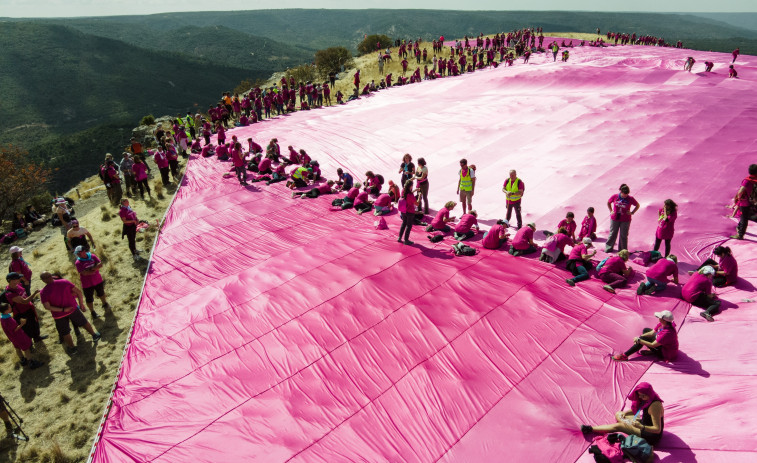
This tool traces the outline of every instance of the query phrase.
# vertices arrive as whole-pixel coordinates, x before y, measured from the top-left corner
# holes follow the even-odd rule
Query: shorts
[[[90,302],[90,303],[94,301],[94,295],[96,292],[98,297],[102,297],[105,295],[104,288],[104,281],[97,285],[87,288],[83,288],[83,292],[85,297],[86,302]]]
[[[79,308],[78,308],[67,316],[56,319],[55,320],[56,329],[61,337],[69,335],[71,331],[69,321],[76,327],[81,327],[85,326],[88,322],[83,314]]]
[[[461,203],[466,204],[471,203],[472,201],[473,191],[471,190],[468,191],[464,190],[460,190],[459,197]],[[467,201],[466,203],[466,199],[467,197]]]

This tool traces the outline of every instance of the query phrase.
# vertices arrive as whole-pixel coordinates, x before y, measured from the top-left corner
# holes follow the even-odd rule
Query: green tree
[[[45,185],[50,176],[50,171],[42,166],[29,160],[27,152],[11,145],[0,146],[0,170],[3,174],[3,180],[0,184],[0,221],[4,218],[27,203],[34,196],[45,191]]]
[[[332,72],[337,73],[341,71],[341,66],[349,67],[352,62],[352,56],[350,51],[344,47],[331,47],[323,50],[318,50],[315,54],[315,66],[320,76],[324,79]]]
[[[379,43],[382,50],[387,47],[391,47],[393,43],[392,39],[385,35],[381,34],[373,34],[367,36],[357,47],[358,52],[362,55],[377,51],[377,43]]]

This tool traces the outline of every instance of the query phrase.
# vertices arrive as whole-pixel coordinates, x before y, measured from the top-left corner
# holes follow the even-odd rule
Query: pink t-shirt
[[[67,280],[63,279],[58,279],[47,285],[40,291],[40,299],[42,303],[46,302],[55,307],[78,307],[77,299],[73,292],[74,284]],[[72,312],[52,312],[53,319],[58,319],[70,314]]]
[[[461,216],[461,217],[459,222],[455,228],[455,232],[461,234],[468,233],[474,225],[478,227],[477,218],[471,214],[465,214]]]
[[[165,168],[169,166],[167,155],[165,151],[159,150],[161,151],[157,151],[154,155],[154,161],[155,161],[158,168]]]
[[[568,260],[582,260],[582,256],[588,254],[588,250],[586,244],[580,243],[573,247],[569,255]]]
[[[575,221],[568,222],[567,219],[564,219],[560,221],[558,225],[558,229],[562,227],[565,227],[567,231],[567,235],[573,237],[575,233],[577,226],[577,225]]]
[[[534,231],[531,227],[527,226],[519,229],[516,233],[512,241],[512,245],[515,250],[524,250],[528,249],[530,245],[530,241],[533,239]]]
[[[740,186],[745,188],[744,194],[737,199],[736,205],[740,207],[743,206],[750,206],[749,198],[753,188],[757,185],[757,178],[754,179],[754,181],[750,180],[751,177],[743,179]]]
[[[4,332],[15,348],[24,351],[30,348],[32,344],[31,340],[23,330],[16,330],[18,323],[11,317],[0,319],[0,323]]]
[[[133,173],[134,171],[134,176],[136,181],[142,181],[147,179],[147,171],[145,163],[135,163],[132,167]]]
[[[682,288],[682,298],[688,302],[693,302],[702,294],[711,294],[712,288],[712,281],[706,276],[697,272],[692,275]]]
[[[610,197],[608,201],[613,206],[613,212],[610,219],[621,222],[630,222],[632,218],[631,212],[631,208],[640,205],[633,197],[629,195],[625,198],[622,198],[620,192]]]
[[[24,288],[19,284],[14,287],[6,286],[5,290],[6,294],[6,298],[8,302],[11,306],[14,314],[21,314],[26,312],[29,310],[34,308],[34,304],[30,302],[31,303],[22,303],[14,302],[13,299],[20,297],[25,298],[28,296]]]
[[[591,235],[591,234],[596,232],[597,224],[596,219],[593,217],[585,216],[582,222],[581,231],[580,229],[579,239],[583,239],[583,238]]]
[[[318,191],[322,194],[327,194],[331,192],[331,188],[327,183],[323,183],[317,187]]]
[[[360,190],[356,187],[354,187],[350,189],[347,194],[347,198],[353,199],[354,200],[356,199],[360,192]]]
[[[262,158],[258,165],[258,168],[260,172],[270,170],[272,162],[273,161],[269,158]]]
[[[490,229],[484,237],[482,241],[483,247],[487,249],[497,249],[500,245],[500,234],[502,234],[504,230],[504,226],[499,224],[494,224]]]
[[[663,215],[665,211],[664,207],[659,209],[658,214],[658,225],[655,236],[658,239],[665,240],[669,240],[673,238],[674,232],[674,225],[677,215],[675,212],[663,219]]]
[[[679,345],[674,322],[669,326],[664,326],[660,323],[658,323],[654,330],[656,334],[656,341],[660,344],[661,350],[664,360],[669,361],[674,361],[678,355]]]
[[[121,206],[119,210],[119,216],[129,221],[137,221],[137,216],[135,212],[129,207]]]
[[[232,161],[234,167],[243,167],[245,163],[244,158],[244,154],[241,149],[235,149],[237,148],[233,149],[232,149],[231,153]]]
[[[625,261],[621,257],[617,256],[613,256],[608,258],[604,265],[601,269],[599,273],[601,275],[608,273],[614,273],[621,274],[626,268]]]
[[[358,194],[354,200],[353,205],[356,206],[360,204],[365,203],[368,199],[368,193],[367,191],[363,191]]]
[[[678,268],[676,263],[666,258],[658,260],[646,273],[646,276],[651,279],[663,282],[668,281],[668,277],[674,275],[678,274]]]
[[[94,254],[90,254],[92,259],[86,260],[76,259],[75,266],[80,275],[82,286],[82,288],[87,288],[95,286],[102,282],[103,280],[98,269],[94,274],[88,275],[82,275],[82,272],[90,270],[98,264],[100,263],[100,259]]]
[[[562,233],[559,233],[555,235],[554,234],[556,250],[559,250],[563,254],[565,246],[573,243],[572,238]],[[529,228],[531,227],[526,227]]]
[[[445,207],[438,211],[435,217],[430,224],[434,229],[442,229],[445,225],[444,219],[448,219],[450,210]]]
[[[9,267],[9,271],[18,273],[22,274],[27,281],[31,283],[32,273],[30,268],[23,258],[19,258],[17,259],[12,259]]]
[[[374,203],[374,206],[385,207],[389,206],[391,203],[391,199],[390,195],[385,193],[378,196]]]
[[[738,275],[738,265],[735,259],[732,255],[726,255],[719,259],[719,269],[725,273],[726,281],[726,285],[731,285],[735,283],[737,279]]]

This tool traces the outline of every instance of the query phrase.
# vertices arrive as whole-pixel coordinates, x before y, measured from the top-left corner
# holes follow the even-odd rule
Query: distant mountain
[[[757,13],[691,13],[691,15],[718,21],[737,27],[753,31],[757,31]]]
[[[222,91],[231,90],[245,79],[268,78],[270,70],[255,71],[212,64],[208,61],[174,53],[146,50],[119,41],[86,34],[63,26],[31,22],[6,22],[0,24],[0,143],[13,143],[31,151],[36,158],[35,148],[44,144],[47,148],[47,158],[72,155],[70,142],[57,138],[66,134],[86,144],[86,139],[77,139],[73,134],[86,129],[91,131],[99,126],[116,124],[122,131],[108,134],[100,139],[128,141],[128,131],[123,135],[123,127],[133,128],[145,114],[182,114],[189,110],[205,109],[218,100]],[[99,153],[122,148],[122,144],[101,146],[93,136],[93,146]],[[80,178],[72,178],[59,177],[56,186],[78,182]],[[58,145],[66,149],[58,153],[51,148]],[[101,160],[99,155],[88,164]],[[81,151],[93,148],[82,145]]]

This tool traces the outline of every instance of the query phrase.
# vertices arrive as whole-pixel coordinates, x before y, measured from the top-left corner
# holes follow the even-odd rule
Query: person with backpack
[[[457,190],[464,214],[469,210],[472,210],[472,198],[474,194],[476,181],[475,170],[473,166],[468,166],[466,159],[461,159],[460,162],[459,178],[458,179]]]
[[[743,239],[747,229],[749,220],[757,221],[757,215],[754,208],[757,207],[757,164],[751,164],[748,169],[748,176],[742,180],[741,184],[734,198],[735,205],[739,208],[741,215],[737,227],[737,233],[730,238],[741,240]]]
[[[372,171],[368,171],[365,173],[366,179],[363,184],[365,191],[372,195],[377,196],[380,194],[381,184],[379,180],[379,176],[375,175]]]
[[[630,356],[638,352],[643,356],[650,356],[667,362],[671,362],[675,360],[678,354],[679,346],[677,332],[675,328],[674,317],[672,313],[668,309],[654,314],[658,322],[654,329],[650,328],[644,328],[641,336],[633,338],[634,345],[625,352],[613,355],[614,361],[627,361]],[[649,349],[642,350],[645,347]]]
[[[551,263],[556,263],[565,258],[564,250],[566,245],[572,245],[573,241],[570,236],[569,237],[565,227],[560,227],[556,234],[550,236],[545,243],[540,257],[540,261]]]
[[[580,430],[585,434],[595,433],[600,434],[619,432],[630,434],[643,438],[649,445],[654,446],[658,444],[663,434],[664,424],[664,409],[662,400],[649,383],[640,382],[627,397],[631,401],[630,408],[615,413],[616,423],[596,426],[581,425]]]
[[[398,210],[401,216],[402,224],[399,231],[398,242],[402,242],[406,245],[410,245],[415,244],[408,239],[412,228],[415,216],[416,200],[413,194],[413,182],[411,178],[405,182],[401,196],[398,202]]]

